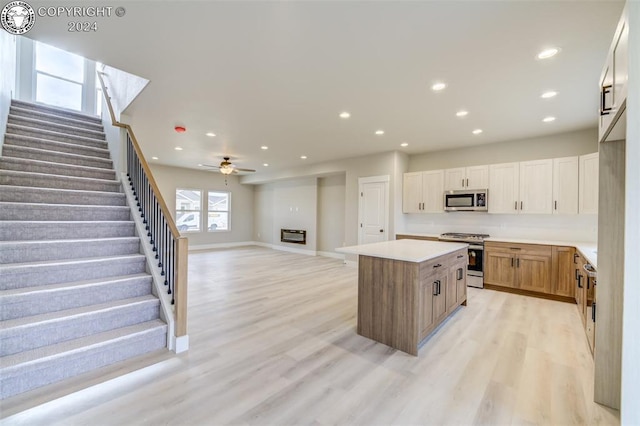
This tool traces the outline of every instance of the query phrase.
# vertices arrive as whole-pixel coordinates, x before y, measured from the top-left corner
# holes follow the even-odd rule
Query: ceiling
[[[158,156],[157,163],[196,169],[199,163],[218,164],[226,154],[240,167],[272,172],[284,168],[394,150],[416,153],[540,136],[597,126],[598,79],[623,3],[618,1],[308,1],[302,2],[120,1],[127,14],[123,17],[97,18],[98,31],[84,34],[66,32],[69,18],[39,18],[28,36],[149,79],[150,83],[126,112],[147,157]],[[560,53],[551,59],[537,60],[536,53],[549,46],[560,47]],[[447,88],[438,94],[429,88],[437,81],[446,82]],[[65,2],[31,2],[32,6],[61,6]],[[553,99],[541,99],[540,94],[551,89],[559,93]],[[180,135],[173,131],[174,125],[184,125],[188,131]],[[459,109],[469,110],[468,117],[455,117]],[[352,114],[348,120],[338,117],[343,110]],[[557,117],[553,123],[542,123],[545,116]],[[484,131],[479,136],[471,133],[477,127]],[[206,137],[205,132],[214,132],[217,137]],[[384,136],[373,133],[383,128]]]

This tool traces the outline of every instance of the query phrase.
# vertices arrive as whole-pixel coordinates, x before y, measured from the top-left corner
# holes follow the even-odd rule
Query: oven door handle
[[[469,249],[480,250],[484,250],[484,247],[481,245],[469,245]]]

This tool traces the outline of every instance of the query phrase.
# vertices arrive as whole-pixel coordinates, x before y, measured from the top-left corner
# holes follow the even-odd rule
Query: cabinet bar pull
[[[514,259],[512,256],[511,261],[511,267],[514,267]]]
[[[463,273],[463,268],[458,268],[457,273],[457,280],[462,280],[464,276]]]
[[[579,288],[583,288],[582,281],[581,283],[582,279],[582,276],[580,275],[578,275],[578,286]]]
[[[465,186],[464,183],[464,179],[462,179],[461,186],[464,187]]]
[[[514,209],[517,210],[517,201],[515,201]]]
[[[519,268],[520,262],[519,263],[519,258],[516,258],[516,267]]]
[[[438,293],[436,294],[440,295],[441,293],[441,281],[439,280],[437,280],[437,283]]]
[[[523,208],[523,203],[521,200],[520,206],[520,210],[524,209]]]
[[[467,177],[466,182],[466,186],[469,187],[469,180]]]
[[[557,201],[555,201],[554,204],[554,209],[557,210]]]
[[[433,266],[434,270],[436,268],[438,268],[442,266],[441,264],[437,264]]]
[[[596,304],[594,301],[592,304],[592,320],[595,324],[596,320]]]
[[[438,295],[438,281],[434,281],[433,284],[433,295],[436,296]]]
[[[457,258],[459,259],[464,257],[464,255],[458,255]]]
[[[611,93],[611,91],[612,85],[606,85],[602,87],[601,96],[601,107],[600,114],[601,116],[610,114],[612,107],[606,107],[606,95],[610,93]]]

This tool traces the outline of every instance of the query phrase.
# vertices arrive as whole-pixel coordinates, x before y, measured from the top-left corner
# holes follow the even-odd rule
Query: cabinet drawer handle
[[[459,259],[464,257],[464,255],[458,255],[457,258]]]
[[[516,267],[519,268],[520,266],[520,262],[518,257],[516,260]]]
[[[601,96],[601,107],[600,114],[601,116],[608,115],[609,115],[611,110],[612,110],[612,107],[606,107],[606,98],[607,94],[610,94],[611,92],[612,85],[606,85],[602,87]]]
[[[434,270],[436,268],[438,268],[442,266],[441,264],[437,264],[433,266]]]
[[[592,304],[592,320],[595,324],[596,320],[596,304],[594,301]]]

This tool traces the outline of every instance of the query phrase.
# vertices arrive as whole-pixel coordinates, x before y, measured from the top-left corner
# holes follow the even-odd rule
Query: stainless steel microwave
[[[487,211],[488,207],[487,203],[488,197],[488,189],[482,189],[480,190],[452,190],[444,192],[444,211]]]

